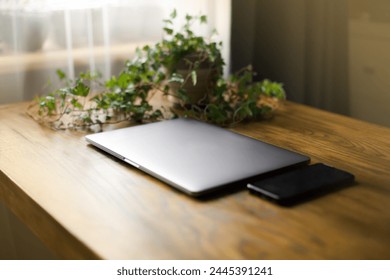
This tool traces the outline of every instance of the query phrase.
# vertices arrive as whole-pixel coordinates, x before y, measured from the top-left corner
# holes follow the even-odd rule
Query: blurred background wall
[[[288,95],[288,99],[390,127],[390,1],[386,0],[250,0],[244,1],[232,0],[232,42],[231,46],[232,70],[236,70],[251,62],[258,73],[258,79],[269,78],[284,83]]]
[[[105,79],[120,72],[126,60],[132,58],[136,47],[154,43],[162,38],[163,19],[168,18],[174,8],[178,14],[177,26],[184,22],[185,14],[197,15],[201,13],[208,16],[208,25],[194,27],[196,32],[207,37],[211,35],[215,27],[219,31],[215,39],[227,42],[223,46],[223,54],[228,66],[230,55],[230,26],[231,4],[230,0],[189,0],[185,1],[177,0],[110,0],[0,0],[0,104],[28,100],[48,92],[46,86],[49,82],[56,84],[56,69],[62,69],[71,78],[76,76],[80,71],[97,70],[102,73]]]

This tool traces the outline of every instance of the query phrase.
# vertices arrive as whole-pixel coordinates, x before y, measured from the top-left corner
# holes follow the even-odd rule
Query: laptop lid
[[[192,196],[197,196],[232,184],[247,179],[263,174],[290,166],[309,162],[309,157],[274,146],[220,127],[190,119],[180,118],[125,128],[86,136],[86,140],[93,145],[115,156],[141,170]]]

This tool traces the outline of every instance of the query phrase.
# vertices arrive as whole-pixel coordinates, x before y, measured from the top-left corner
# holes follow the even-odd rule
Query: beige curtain
[[[107,79],[121,70],[126,60],[131,58],[136,47],[155,42],[160,39],[162,35],[163,19],[167,18],[174,8],[183,20],[186,14],[207,14],[210,24],[196,30],[199,35],[210,36],[215,27],[219,32],[219,40],[224,41],[222,53],[225,59],[229,65],[230,17],[230,0],[164,0],[113,0],[60,0],[56,1],[46,0],[27,0],[21,1],[0,0],[0,104],[28,100],[45,92],[45,86],[50,79],[52,83],[56,81],[55,73],[58,68],[67,73],[69,78],[75,77],[80,71],[97,70]]]

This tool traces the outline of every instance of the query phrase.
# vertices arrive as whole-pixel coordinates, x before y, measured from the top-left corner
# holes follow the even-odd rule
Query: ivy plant
[[[194,24],[207,24],[207,19],[206,15],[192,16],[186,14],[184,24],[176,31],[174,27],[177,14],[175,9],[168,19],[164,20],[163,39],[155,44],[137,48],[135,57],[126,62],[121,72],[107,81],[102,81],[101,75],[97,73],[80,73],[76,79],[70,80],[63,71],[57,69],[57,75],[63,84],[61,88],[56,89],[47,95],[38,98],[38,108],[37,112],[39,120],[57,129],[102,127],[102,125],[124,121],[140,122],[153,121],[174,116],[184,116],[198,119],[224,126],[230,126],[245,120],[251,120],[263,118],[271,115],[279,101],[285,98],[285,94],[282,84],[266,80],[258,82],[253,82],[254,72],[250,66],[235,73],[226,80],[223,76],[224,61],[221,54],[221,43],[196,35],[192,28]],[[209,67],[212,71],[211,83],[206,96],[201,102],[190,102],[187,85],[195,86],[199,81],[198,71],[203,67]],[[161,97],[173,96],[175,105],[169,108],[157,108],[151,105],[151,99],[157,95]],[[184,66],[187,70],[184,76],[178,69]]]

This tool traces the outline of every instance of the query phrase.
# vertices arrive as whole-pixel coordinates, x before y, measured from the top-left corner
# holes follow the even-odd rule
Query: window
[[[131,58],[136,47],[161,39],[163,21],[175,7],[179,15],[199,13],[206,14],[209,19],[209,25],[197,31],[206,36],[211,33],[213,29],[217,28],[220,38],[224,42],[223,53],[225,60],[229,63],[230,13],[230,1],[222,0],[193,0],[189,1],[171,0],[162,1],[156,0],[118,0],[114,1],[100,0],[84,0],[50,1],[46,0],[18,1],[0,0],[0,26],[5,27],[0,29],[0,104],[31,99],[35,96],[44,94],[47,81],[55,82],[55,70],[59,68],[66,72],[69,77],[73,77],[81,71],[92,70],[101,72],[106,79],[120,71],[126,59]]]

